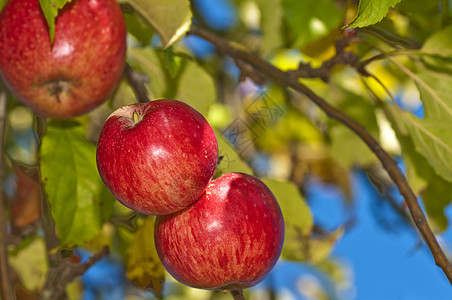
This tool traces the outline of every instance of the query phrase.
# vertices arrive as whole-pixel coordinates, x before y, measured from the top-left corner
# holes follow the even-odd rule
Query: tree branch
[[[231,290],[230,292],[235,300],[246,300],[243,294],[242,290]]]
[[[134,70],[127,62],[124,69],[124,76],[132,88],[133,92],[134,92],[135,96],[140,103],[145,103],[150,101],[147,95],[147,91],[145,85],[146,84],[150,81],[150,77],[146,74],[144,74]]]
[[[6,300],[14,300],[15,296],[13,287],[10,276],[10,272],[8,260],[7,243],[7,233],[8,223],[5,210],[5,199],[2,185],[4,174],[3,168],[4,144],[4,136],[5,126],[7,95],[4,91],[0,90],[0,228],[0,282],[0,291],[1,299]]]
[[[110,250],[106,245],[102,250],[91,257],[89,259],[86,263],[82,264],[74,262],[70,259],[65,259],[60,262],[53,270],[49,272],[47,280],[44,288],[41,292],[39,296],[39,300],[56,300],[61,299],[65,292],[66,286],[76,278],[82,275],[93,265],[104,257],[110,254]]]
[[[409,209],[415,224],[429,248],[434,258],[436,263],[444,272],[452,285],[452,267],[433,233],[413,191],[407,183],[406,179],[394,160],[380,145],[372,135],[360,124],[332,106],[299,81],[299,78],[290,73],[281,70],[260,58],[249,53],[241,48],[232,45],[212,33],[194,25],[191,30],[191,34],[197,35],[215,45],[218,50],[234,59],[237,62],[248,65],[247,72],[251,69],[255,73],[259,74],[259,77],[263,77],[270,81],[293,89],[296,91],[305,95],[321,109],[325,112],[328,117],[335,119],[342,123],[357,134],[368,146],[372,152],[376,155],[404,198]]]

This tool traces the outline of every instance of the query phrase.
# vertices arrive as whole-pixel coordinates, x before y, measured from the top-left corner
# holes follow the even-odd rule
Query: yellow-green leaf
[[[124,0],[129,4],[148,21],[158,34],[162,42],[163,48],[167,48],[185,35],[188,31],[191,25],[192,11],[191,13],[190,2],[187,0],[167,0],[163,1],[159,0]]]
[[[127,251],[126,257],[127,261],[126,266],[126,272],[127,278],[137,286],[141,288],[149,289],[159,297],[161,297],[162,289],[162,285],[165,279],[165,270],[158,256],[154,242],[154,227],[155,217],[146,217],[142,225],[135,231],[132,242]]]
[[[205,116],[207,116],[208,109],[211,104],[215,103],[216,97],[216,92],[215,83],[212,78],[203,68],[193,61],[187,61],[187,64],[183,70],[177,88],[176,100],[177,99],[185,102]],[[197,86],[201,87],[203,88],[193,88]]]
[[[44,284],[47,277],[48,267],[46,248],[43,238],[36,237],[32,242],[16,254],[10,254],[9,261],[10,264],[19,278],[23,286],[29,291],[38,291]]]
[[[42,140],[40,151],[40,160],[41,176],[59,236],[63,245],[79,245],[97,235],[100,231],[104,222],[108,219],[112,211],[114,199],[103,183],[98,173],[96,163],[96,147],[85,138],[85,130],[80,123],[73,121],[52,121],[47,125],[45,134]]]
[[[393,7],[402,0],[360,0],[358,14],[349,26],[350,28],[363,27],[369,26],[377,23],[381,21],[386,15],[390,7]]]
[[[301,257],[296,253],[303,252],[306,245],[305,243],[312,230],[313,222],[313,218],[309,207],[300,193],[296,185],[290,182],[280,181],[263,177],[262,181],[266,184],[276,197],[283,213],[285,225],[285,239],[282,252],[282,256],[287,259],[299,260]]]

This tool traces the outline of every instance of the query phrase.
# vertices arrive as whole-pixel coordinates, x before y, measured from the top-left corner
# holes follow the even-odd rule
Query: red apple
[[[97,164],[100,175],[106,185],[115,197],[127,207],[144,214],[159,215],[174,213],[192,204],[202,193],[212,178],[216,169],[218,152],[217,141],[213,130],[204,117],[194,109],[183,102],[163,99],[145,103],[132,104],[121,108],[112,113],[107,119],[101,131],[98,143],[97,154]]]
[[[10,0],[3,9],[0,15],[0,74],[9,89],[25,104],[41,115],[56,118],[68,118],[85,113],[104,102],[114,90],[121,76],[125,61],[127,31],[120,7],[115,0],[74,0],[63,8],[56,20],[54,44],[50,42],[49,30],[38,0]]]
[[[187,209],[171,215],[157,217],[155,228],[155,242],[158,254],[167,271],[177,280],[186,285],[197,288],[216,290],[236,290],[250,287],[260,282],[266,277],[277,261],[281,253],[284,237],[284,221],[279,205],[273,194],[263,182],[253,176],[241,173],[230,173],[221,176],[210,183],[198,201]]]

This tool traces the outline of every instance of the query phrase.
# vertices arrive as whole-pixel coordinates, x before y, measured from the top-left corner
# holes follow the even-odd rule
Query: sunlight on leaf
[[[452,26],[448,26],[440,31],[436,32],[429,37],[425,42],[421,49],[422,53],[434,54],[442,56],[449,58],[452,56],[452,41],[449,36],[452,36]]]
[[[48,266],[46,249],[44,241],[42,237],[36,237],[34,240],[18,253],[14,255],[9,255],[9,262],[25,288],[29,291],[36,291],[43,287],[47,276]]]
[[[143,224],[135,231],[132,242],[127,251],[126,275],[128,279],[132,281],[135,285],[141,288],[149,289],[159,297],[161,297],[162,289],[162,285],[165,279],[165,270],[157,254],[154,241],[154,227],[155,217],[146,217]]]
[[[334,2],[329,0],[282,0],[282,5],[286,26],[285,33],[292,42],[294,48],[301,47],[328,34],[332,29],[341,26],[345,11],[338,9]]]
[[[381,21],[386,15],[390,7],[393,7],[402,0],[360,0],[358,13],[356,17],[352,22],[352,23],[348,25],[350,28],[363,27],[369,26],[377,23]]]
[[[39,0],[42,10],[46,18],[49,28],[50,39],[52,43],[53,43],[55,32],[55,20],[58,15],[59,10],[63,8],[66,4],[71,2],[73,0]]]
[[[402,113],[405,123],[415,144],[415,149],[424,156],[433,167],[436,173],[448,181],[452,181],[452,122],[445,122],[442,120],[433,120],[419,119],[407,113]]]
[[[296,185],[290,182],[279,181],[267,178],[263,178],[262,180],[270,189],[278,200],[284,217],[285,227],[285,239],[282,252],[282,257],[293,260],[302,260],[305,259],[298,254],[300,253],[304,253],[307,245],[307,241],[312,229],[313,223],[313,217],[309,207],[300,193]]]
[[[215,103],[216,97],[217,96],[215,84],[212,77],[200,66],[195,62],[189,60],[183,70],[178,82],[176,98],[177,100],[184,101],[205,116],[207,116],[209,106]],[[202,88],[193,88],[197,86]]]
[[[164,1],[156,0],[124,0],[128,3],[140,14],[148,21],[158,34],[161,40],[163,48],[166,48],[173,44],[186,34],[190,28],[192,15],[190,7],[190,2],[187,0],[168,0]]]
[[[52,121],[47,125],[46,132],[43,138],[40,150],[41,168],[41,177],[51,208],[51,212],[55,222],[62,245],[79,245],[97,235],[101,229],[104,222],[110,216],[114,199],[104,185],[98,173],[96,163],[96,147],[86,139],[84,129],[79,123],[72,121]]]

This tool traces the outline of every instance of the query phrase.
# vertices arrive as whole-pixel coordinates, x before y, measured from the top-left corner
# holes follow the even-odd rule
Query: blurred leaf
[[[170,47],[164,51],[160,52],[162,63],[166,70],[170,78],[173,79],[177,78],[180,73],[185,61],[186,61],[185,57],[175,52],[172,47]]]
[[[427,39],[421,49],[422,53],[434,54],[446,57],[450,59],[452,55],[452,41],[449,36],[452,36],[452,26],[448,26],[442,30],[434,33]]]
[[[161,40],[163,48],[166,48],[173,44],[185,35],[188,31],[191,25],[191,19],[192,15],[189,0],[168,0],[164,1],[156,0],[124,0],[129,4],[148,21],[158,34]]]
[[[22,229],[34,222],[41,216],[41,197],[42,193],[41,186],[37,181],[25,173],[18,165],[14,167],[16,178],[16,186],[15,201],[11,207],[12,223],[15,229]]]
[[[9,263],[19,277],[21,283],[28,291],[35,292],[39,290],[44,284],[47,277],[48,268],[47,255],[45,244],[43,238],[36,236],[30,244],[15,255],[9,255]]]
[[[442,232],[446,230],[448,226],[448,219],[445,213],[445,209],[452,201],[452,183],[447,181],[442,178],[438,176],[433,176],[430,179],[429,184],[427,188],[422,194],[422,199],[428,216],[432,227],[437,232]]]
[[[294,236],[290,237],[287,233],[287,229],[292,228],[293,233],[297,232],[297,234],[305,235],[309,235],[312,229],[313,223],[313,218],[311,211],[304,198],[300,193],[299,189],[294,183],[286,181],[281,181],[268,178],[262,178],[262,180],[269,188],[278,200],[283,214],[286,226],[286,239],[294,238]]]
[[[95,152],[97,148],[86,139],[84,129],[79,123],[72,121],[52,121],[47,125],[46,132],[43,138],[40,151],[41,165],[41,176],[59,236],[63,245],[79,245],[97,235],[101,229],[104,222],[110,216],[114,199],[103,184],[97,172]]]
[[[132,59],[130,61],[133,66],[150,76],[150,96],[152,100],[163,98],[167,87],[165,70],[163,68],[161,61],[157,52],[148,47],[144,48],[136,48],[128,47],[128,53]]]
[[[132,281],[137,286],[141,288],[149,289],[159,297],[162,297],[162,285],[165,279],[165,270],[157,254],[154,241],[154,227],[155,217],[146,217],[143,224],[135,231],[132,242],[127,252],[126,274],[128,279]]]
[[[5,4],[6,4],[7,0],[0,0],[0,11],[2,9]]]
[[[393,7],[402,0],[360,0],[358,13],[356,17],[352,22],[352,23],[348,25],[350,28],[363,27],[369,26],[377,23],[381,21],[386,15],[390,7]]]
[[[267,151],[276,151],[279,149],[288,147],[290,142],[295,141],[306,143],[313,143],[322,142],[324,138],[322,133],[318,129],[304,114],[297,109],[290,107],[287,111],[274,125],[270,124],[265,129],[260,135],[258,140],[256,142],[261,148]]]
[[[303,53],[311,57],[319,59],[323,61],[332,57],[336,53],[335,44],[337,39],[343,37],[344,31],[339,28],[333,28],[328,34],[312,42],[305,45],[301,50]]]
[[[207,116],[209,106],[216,102],[216,90],[215,83],[211,75],[206,72],[199,64],[182,55],[174,53],[170,50],[162,52],[152,50],[149,48],[130,48],[129,53],[132,58],[132,64],[142,71],[150,76],[150,93],[152,99],[170,98],[186,102],[205,116]],[[193,87],[203,87],[198,89]]]
[[[180,100],[185,102],[197,110],[206,117],[207,115],[209,106],[216,102],[216,89],[214,80],[204,69],[195,62],[188,59],[179,79],[177,90],[176,99]]]
[[[356,164],[361,165],[369,164],[376,161],[376,157],[364,142],[353,132],[341,123],[335,120],[330,120],[329,131],[329,135],[331,139],[331,146],[330,150],[331,156],[345,167],[349,168]],[[333,91],[337,99],[342,98],[341,102],[336,105],[338,109],[363,125],[372,136],[378,139],[379,135],[379,129],[375,112],[375,107],[365,100],[362,96],[341,89]]]
[[[49,28],[50,39],[52,43],[53,43],[55,32],[55,19],[58,15],[59,10],[63,8],[66,4],[71,2],[73,0],[39,0],[41,7],[47,21]]]
[[[222,158],[216,170],[215,174],[216,178],[222,174],[233,172],[241,172],[251,174],[253,173],[252,169],[240,158],[240,156],[232,145],[228,142],[226,138],[220,131],[214,130],[217,138],[218,144],[218,156]]]
[[[301,47],[315,40],[328,34],[332,28],[341,26],[345,12],[337,8],[334,1],[326,0],[305,0],[301,1],[297,0],[282,0],[282,5],[285,19],[287,23],[289,31],[287,33],[295,48]]]
[[[261,13],[262,40],[261,45],[261,51],[263,56],[267,55],[276,49],[283,45],[282,27],[281,29],[283,13],[281,5],[281,0],[256,0],[257,3],[260,9]]]
[[[303,260],[299,254],[299,253],[304,251],[307,242],[307,238],[310,234],[313,226],[313,217],[309,207],[300,193],[296,185],[290,182],[286,182],[265,178],[261,179],[270,189],[278,200],[284,217],[285,227],[285,239],[282,252],[282,257],[293,260]]]
[[[124,12],[124,16],[127,28],[129,34],[133,35],[142,46],[146,46],[150,44],[151,40],[154,35],[154,32],[147,21],[139,14],[135,12]]]

